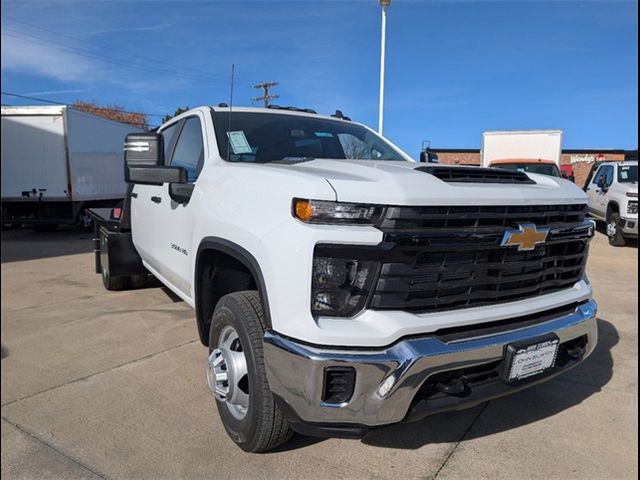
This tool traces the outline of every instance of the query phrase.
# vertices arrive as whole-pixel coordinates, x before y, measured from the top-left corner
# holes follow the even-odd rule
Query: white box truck
[[[531,130],[529,131],[489,131],[483,133],[481,156],[481,162],[483,167],[496,167],[510,170],[544,174],[561,178],[560,164],[563,132],[559,130]]]
[[[53,226],[65,223],[74,223],[81,219],[86,207],[111,207],[122,200],[125,192],[122,147],[126,134],[142,130],[134,127],[75,110],[66,106],[2,106],[1,111],[1,154],[2,224],[7,225],[21,225],[38,227]]]

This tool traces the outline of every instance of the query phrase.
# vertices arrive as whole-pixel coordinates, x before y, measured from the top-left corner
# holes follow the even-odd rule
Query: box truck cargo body
[[[530,159],[554,161],[559,167],[561,158],[562,144],[562,130],[532,130],[530,131],[498,131],[484,132],[483,136],[481,156],[483,167],[491,166],[491,162],[510,159],[515,160]]]
[[[125,186],[123,171],[122,144],[127,133],[142,130],[63,106],[40,106],[36,107],[2,107],[1,133],[2,217],[3,224],[21,224],[26,225],[72,223],[78,221],[85,207],[113,206],[124,198]]]

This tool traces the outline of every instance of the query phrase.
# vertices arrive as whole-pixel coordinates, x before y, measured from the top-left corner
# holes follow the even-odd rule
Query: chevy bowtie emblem
[[[527,251],[534,250],[537,245],[546,241],[550,228],[539,228],[534,224],[518,224],[518,230],[512,230],[505,232],[500,246],[517,246],[519,251]]]

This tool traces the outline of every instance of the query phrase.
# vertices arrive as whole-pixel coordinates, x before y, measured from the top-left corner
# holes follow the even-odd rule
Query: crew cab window
[[[202,168],[204,159],[204,149],[201,124],[199,118],[195,117],[191,117],[186,120],[178,138],[170,163],[171,166],[184,167],[187,171],[189,182],[194,182],[197,178]]]
[[[169,160],[169,149],[174,136],[175,136],[177,130],[177,126],[181,123],[178,122],[171,125],[160,132],[163,135],[164,153],[165,164],[167,164]]]
[[[638,179],[638,165],[620,165],[618,168],[618,182],[623,183],[637,183]]]
[[[605,174],[605,170],[606,166],[601,166],[597,171],[595,176],[594,177],[592,182],[594,185],[598,185],[600,181],[600,180]]]
[[[612,185],[613,181],[613,176],[614,172],[613,170],[613,166],[609,165],[605,165],[603,168],[603,175],[605,179],[605,186],[609,187],[610,186]]]

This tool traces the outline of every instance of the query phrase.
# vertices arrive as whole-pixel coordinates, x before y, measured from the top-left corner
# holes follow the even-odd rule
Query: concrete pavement
[[[588,269],[600,307],[600,343],[591,358],[580,367],[552,381],[466,411],[441,414],[413,424],[394,426],[369,433],[362,441],[297,437],[274,453],[255,455],[243,453],[227,438],[206,385],[204,369],[207,350],[198,343],[193,310],[159,288],[110,293],[102,288],[99,276],[92,273],[91,234],[73,229],[45,235],[19,231],[2,232],[2,355],[2,478],[315,478],[637,478],[637,384],[638,372],[637,247],[612,248],[600,233],[594,240]]]

